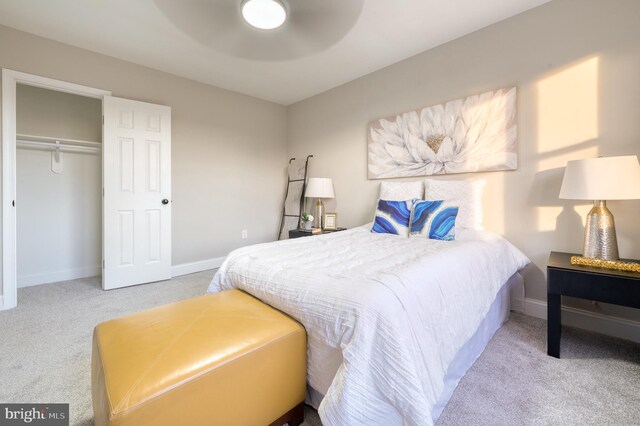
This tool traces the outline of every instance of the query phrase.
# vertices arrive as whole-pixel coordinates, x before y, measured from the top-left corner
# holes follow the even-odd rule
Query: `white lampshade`
[[[305,194],[305,197],[310,198],[335,198],[333,183],[331,178],[310,178],[308,182]]]
[[[636,155],[627,156],[607,157],[568,161],[566,168],[559,198],[564,199],[595,200],[611,200],[640,199],[640,165]]]
[[[287,12],[283,3],[279,0],[245,0],[242,4],[242,14],[244,19],[252,26],[260,29],[269,30],[280,27],[285,21],[287,17]]]

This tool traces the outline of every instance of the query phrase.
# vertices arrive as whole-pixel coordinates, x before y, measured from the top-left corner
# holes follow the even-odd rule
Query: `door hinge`
[[[105,261],[103,258],[102,267],[104,270],[105,268]]]
[[[12,201],[12,206],[15,207],[15,200]]]

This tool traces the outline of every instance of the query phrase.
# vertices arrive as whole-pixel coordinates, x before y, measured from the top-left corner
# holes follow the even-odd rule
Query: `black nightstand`
[[[558,252],[551,252],[547,268],[547,281],[548,339],[548,355],[559,358],[561,329],[561,296],[568,296],[640,309],[640,274],[631,272],[611,270],[584,266],[572,265],[569,260],[574,254]]]
[[[308,231],[306,231],[298,229],[290,230],[289,233],[289,239],[304,237],[316,235],[320,235],[325,234],[342,231],[346,230],[348,228],[339,228],[335,230],[325,230],[314,234]]]

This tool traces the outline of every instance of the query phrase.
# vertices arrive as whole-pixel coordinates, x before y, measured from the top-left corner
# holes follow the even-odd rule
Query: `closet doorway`
[[[18,83],[16,90],[16,238],[17,288],[35,285],[96,276],[101,274],[102,192],[102,99],[83,96]]]
[[[169,107],[113,97],[107,91],[15,71],[2,69],[2,293],[0,297],[0,310],[17,306],[17,287],[101,275],[103,290],[171,278],[171,111]]]

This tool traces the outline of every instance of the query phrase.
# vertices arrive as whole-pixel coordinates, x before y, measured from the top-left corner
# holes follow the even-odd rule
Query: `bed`
[[[254,245],[236,250],[230,254],[212,280],[208,293],[234,288],[244,290],[302,323],[308,334],[308,402],[317,409],[324,425],[430,425],[438,418],[460,379],[481,353],[495,332],[508,318],[510,295],[514,290],[522,294],[523,281],[518,273],[529,261],[520,251],[502,237],[486,231],[471,229],[458,229],[455,241],[442,241],[425,238],[402,238],[395,235],[371,233],[371,224],[352,229],[318,236]]]

